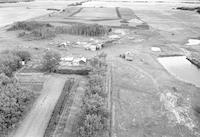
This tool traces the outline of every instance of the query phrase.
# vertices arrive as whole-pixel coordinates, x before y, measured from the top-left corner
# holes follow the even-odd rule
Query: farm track
[[[54,76],[50,76],[48,80],[45,81],[43,89],[40,96],[39,97],[36,101],[32,109],[26,117],[21,123],[19,127],[15,133],[13,137],[43,137],[49,121],[51,117],[51,115],[53,111],[57,101],[61,93],[66,80],[65,78],[56,75]]]
[[[55,137],[61,137],[63,133],[64,129],[66,125],[67,120],[70,113],[71,107],[74,102],[74,97],[76,93],[77,89],[77,88],[79,85],[79,79],[75,80],[75,82],[70,90],[69,95],[65,99],[63,103],[64,107],[62,114],[60,114],[60,118],[56,127],[52,136]]]
[[[116,12],[119,19],[122,19],[122,17],[119,11],[119,7],[116,7]]]
[[[70,98],[72,85],[74,85],[74,79],[70,79],[66,81],[61,94],[60,95],[58,100],[54,108],[54,110],[51,116],[51,118],[49,122],[48,127],[46,128],[44,137],[48,137],[52,136],[53,132],[54,133],[59,122],[58,122],[60,118],[61,115],[65,109],[65,107],[67,103],[67,102]],[[68,105],[70,106],[69,102]]]
[[[110,125],[109,129],[110,127],[109,133],[109,137],[113,137],[113,126],[114,128],[113,121],[114,123],[113,117],[113,113],[114,115],[113,110],[113,98],[112,96],[113,92],[112,94],[113,90],[112,83],[113,79],[112,74],[112,63],[108,69],[106,79],[106,90],[108,94],[108,109],[110,113],[110,117],[111,115],[109,122],[109,127]]]
[[[69,114],[65,123],[65,125],[64,129],[62,133],[62,136],[61,134],[58,136],[53,136],[56,137],[69,137],[73,136],[73,127],[76,121],[76,119],[81,110],[82,100],[82,96],[83,98],[86,88],[87,84],[87,80],[84,78],[82,78],[79,83],[79,85],[76,90],[76,94],[74,96],[73,102],[71,106]]]
[[[70,15],[68,16],[71,17],[79,13],[83,10],[83,8],[79,8],[79,9]]]

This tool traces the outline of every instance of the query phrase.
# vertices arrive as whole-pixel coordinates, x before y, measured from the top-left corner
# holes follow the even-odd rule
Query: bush
[[[89,95],[88,97],[88,94],[85,98],[83,102],[82,110],[84,110],[83,113],[87,115],[88,114],[92,114],[101,115],[103,117],[108,117],[108,113],[106,109],[105,108],[105,99],[100,96],[97,94],[95,94],[91,95],[93,94]]]
[[[104,99],[97,94],[89,94],[91,95],[87,95],[84,99],[83,104],[84,104],[83,106],[83,110],[85,110],[85,113],[88,114],[98,114],[98,112],[99,108],[104,106]]]
[[[76,131],[78,137],[90,137],[105,136],[109,128],[108,124],[109,114],[107,107],[107,103],[106,100],[107,95],[106,91],[104,87],[104,75],[103,75],[106,71],[106,67],[107,65],[103,62],[105,62],[106,54],[103,53],[91,60],[90,64],[94,69],[94,75],[89,76],[88,88],[85,92],[85,95],[83,99],[82,110],[79,117],[77,124]],[[97,72],[96,70],[103,70]]]
[[[13,80],[5,75],[6,74],[2,73],[0,75],[0,85],[4,85],[3,86],[13,82]]]
[[[105,90],[104,89],[103,77],[99,75],[92,75],[91,77],[90,75],[89,84],[89,91],[88,89],[86,93],[89,94],[97,94],[102,97],[105,98],[107,97],[107,94]]]
[[[58,52],[49,51],[48,52],[47,51],[43,57],[42,66],[42,67],[44,71],[53,72],[55,72],[59,64],[61,56],[60,58],[60,54],[56,53]]]
[[[13,54],[19,57],[21,60],[22,61],[28,62],[31,58],[31,54],[27,51],[19,50],[15,50],[17,51],[13,51]]]
[[[81,125],[80,128],[78,130],[79,137],[97,137],[101,130],[102,132],[103,128],[103,124],[101,122],[101,116],[98,116],[94,114],[90,115],[91,114],[87,115],[86,114],[85,119],[83,119],[82,127]]]
[[[15,71],[21,67],[20,61],[22,60],[17,56],[10,53],[7,54],[5,54],[1,55],[0,60],[0,73],[3,73],[7,75],[8,76],[12,76],[13,71]]]
[[[2,52],[0,56],[0,73],[3,73],[10,77],[11,75],[12,77],[12,73],[18,69],[21,68],[22,64],[21,66],[21,61],[25,61],[26,62],[30,60],[31,58],[31,56],[29,52],[27,51],[13,50],[15,51],[8,50],[6,50]]]
[[[108,65],[104,62],[106,62],[105,57],[106,57],[106,55],[100,55],[98,56],[93,58],[89,60],[90,65],[96,69],[100,69],[99,70],[103,69],[104,70],[107,66]],[[104,56],[105,56],[104,58],[103,56]]]
[[[103,88],[103,83],[104,85],[103,81],[103,77],[98,75],[92,75],[91,77],[90,75],[89,84],[90,88],[96,86],[101,86],[99,87]]]
[[[26,110],[28,104],[34,99],[34,95],[33,92],[21,88],[15,80],[9,78],[3,74],[1,74],[0,77],[0,82],[1,80],[0,87],[0,135],[5,134],[11,128],[15,127],[15,124],[21,119],[23,115]]]
[[[92,137],[103,136],[106,132],[104,131],[108,131],[108,124],[109,114],[108,110],[106,106],[106,99],[107,95],[105,90],[104,89],[104,80],[102,76],[98,75],[92,75],[89,80],[89,83],[88,88],[85,93],[84,100],[83,98],[82,110],[79,118],[77,130],[76,132],[79,137]]]
[[[78,126],[79,126],[77,130],[78,136],[83,137],[94,137],[100,134],[103,134],[108,128],[108,121],[109,114],[105,106],[105,100],[101,97],[99,95],[95,94],[96,95],[92,95],[86,96],[83,102],[82,110],[81,115],[80,122],[79,120]]]
[[[107,97],[107,93],[106,92],[101,85],[98,85],[94,86],[89,87],[91,88],[90,91],[91,93],[89,94],[97,94],[102,97],[105,98]]]

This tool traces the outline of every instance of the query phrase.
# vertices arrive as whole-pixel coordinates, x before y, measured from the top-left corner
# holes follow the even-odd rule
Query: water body
[[[82,0],[79,0],[41,0],[35,0],[37,1],[29,2],[12,3],[8,3],[0,4],[0,27],[10,24],[14,22],[26,20],[31,18],[46,14],[51,12],[53,11],[48,11],[45,9],[49,8],[53,8],[62,9],[66,8],[68,4],[74,3],[80,1]]]
[[[183,82],[191,83],[197,86],[198,87],[200,87],[200,69],[199,69],[195,66],[189,61],[187,60],[185,56],[177,56],[175,57],[164,57],[158,58],[158,60],[164,67],[167,71],[180,80],[185,81]]]

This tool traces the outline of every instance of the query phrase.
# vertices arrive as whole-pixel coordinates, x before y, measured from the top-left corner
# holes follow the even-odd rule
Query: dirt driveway
[[[52,113],[56,103],[61,93],[66,80],[65,78],[54,75],[56,76],[51,76],[45,81],[43,89],[40,96],[39,97],[36,101],[32,109],[25,119],[22,122],[20,126],[13,137],[43,137],[45,130],[47,126]]]

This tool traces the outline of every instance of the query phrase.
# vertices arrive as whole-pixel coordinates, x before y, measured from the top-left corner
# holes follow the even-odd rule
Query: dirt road
[[[40,96],[36,101],[32,109],[25,119],[22,122],[20,126],[16,132],[13,137],[43,137],[45,130],[48,124],[48,122],[50,118],[56,103],[62,90],[66,80],[65,78],[56,76],[50,76],[46,81],[44,84],[43,90],[41,95]]]

